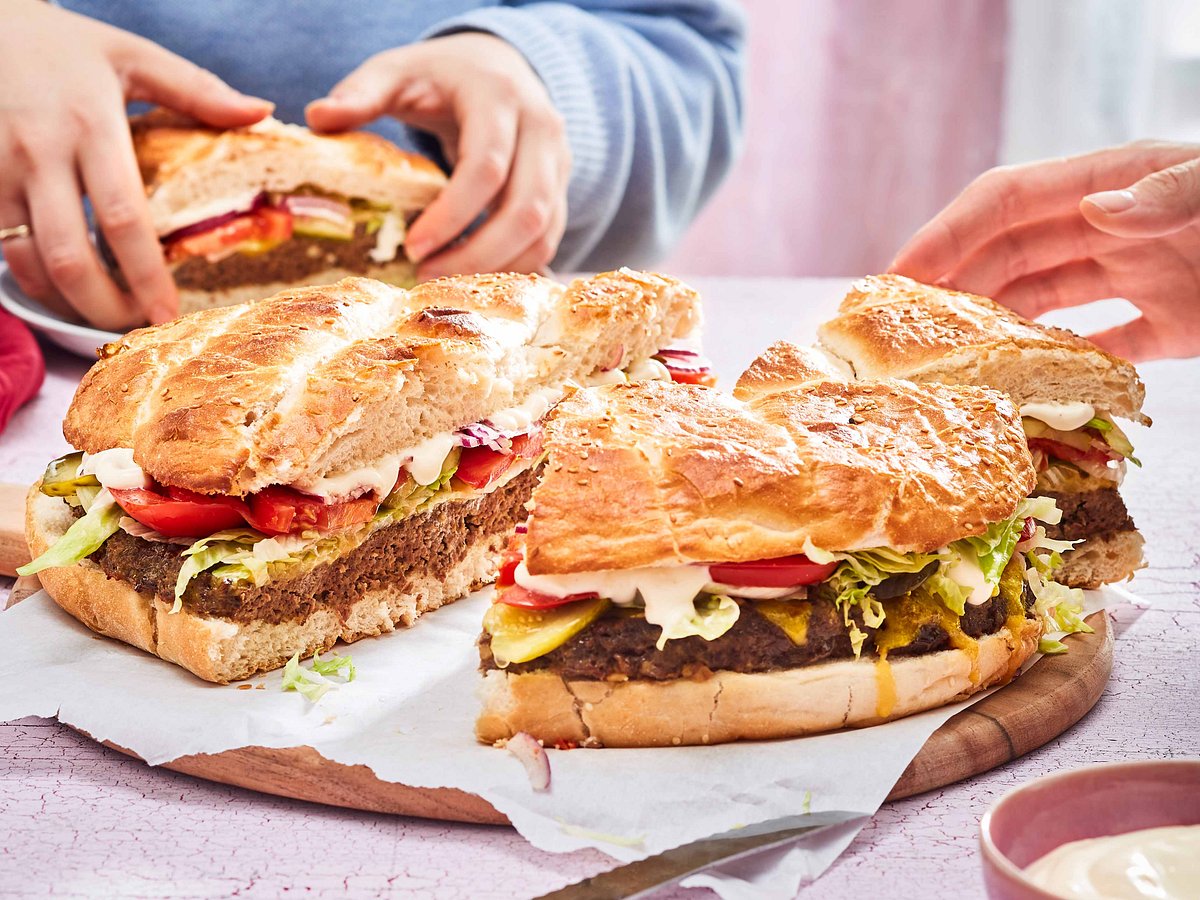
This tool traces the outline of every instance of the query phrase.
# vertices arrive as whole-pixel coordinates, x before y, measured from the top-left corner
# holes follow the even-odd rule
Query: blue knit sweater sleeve
[[[665,255],[736,160],[742,138],[745,23],[739,5],[731,0],[587,0],[574,3],[508,1],[505,5],[479,8],[438,24],[424,38],[466,30],[488,31],[516,46],[538,73],[566,124],[574,164],[568,194],[569,224],[553,266],[560,269],[605,269],[623,265],[647,265]]]

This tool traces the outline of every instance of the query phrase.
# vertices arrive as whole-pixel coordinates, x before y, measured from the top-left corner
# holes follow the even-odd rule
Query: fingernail
[[[1136,205],[1137,199],[1131,190],[1120,190],[1116,191],[1108,191],[1092,194],[1083,199],[1095,206],[1103,212],[1109,214],[1117,214],[1127,211]]]

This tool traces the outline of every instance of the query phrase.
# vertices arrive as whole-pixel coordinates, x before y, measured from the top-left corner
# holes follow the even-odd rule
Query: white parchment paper
[[[249,681],[262,691],[207,684],[181,669],[121,643],[96,636],[39,593],[1,614],[0,722],[31,715],[53,717],[129,749],[154,765],[193,753],[214,753],[243,746],[288,747],[309,745],[331,760],[368,766],[382,779],[422,787],[451,787],[481,795],[511,819],[518,831],[538,848],[556,853],[592,846],[622,861],[639,859],[700,838],[765,821],[816,813],[832,824],[795,845],[741,863],[733,870],[695,876],[686,883],[713,887],[726,897],[791,896],[802,881],[817,877],[841,853],[880,804],[930,734],[970,701],[876,727],[794,740],[661,749],[549,750],[553,780],[549,792],[534,793],[522,765],[509,753],[476,743],[472,729],[478,706],[475,640],[491,593],[488,589],[425,617],[409,630],[336,648],[353,656],[359,676],[312,704],[296,692],[281,692],[279,671]],[[1103,607],[1107,594],[1089,593],[1089,611]]]

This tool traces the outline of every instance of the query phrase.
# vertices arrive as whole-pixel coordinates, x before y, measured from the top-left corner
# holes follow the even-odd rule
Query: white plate
[[[0,262],[0,306],[57,345],[70,352],[94,361],[96,357],[96,350],[105,343],[120,339],[120,334],[71,322],[27,295],[20,289],[11,273],[4,264]]]

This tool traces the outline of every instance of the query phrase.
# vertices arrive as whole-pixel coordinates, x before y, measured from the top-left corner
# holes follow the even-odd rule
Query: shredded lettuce
[[[312,660],[312,670],[323,676],[332,676],[344,678],[347,683],[354,681],[356,674],[356,669],[350,656],[341,656],[335,655],[325,660],[320,659],[319,653],[314,653]]]
[[[844,624],[848,627],[854,654],[858,656],[866,636],[852,616],[855,608],[860,608],[863,622],[867,627],[878,628],[884,622],[885,614],[882,602],[871,595],[870,591],[892,575],[917,573],[942,556],[938,553],[903,553],[887,548],[879,548],[854,552],[831,552],[818,548],[809,541],[804,548],[805,556],[817,563],[841,562],[827,582],[834,595],[834,602],[843,612]]]
[[[299,660],[299,651],[284,665],[281,689],[285,692],[291,690],[299,692],[312,703],[318,702],[333,686],[320,674],[301,666]]]
[[[316,703],[335,685],[327,679],[332,676],[342,678],[346,684],[355,679],[356,670],[349,656],[342,657],[335,655],[325,660],[320,659],[319,653],[313,655],[313,664],[311,670],[300,665],[300,653],[298,652],[286,663],[283,670],[282,691],[294,690],[300,693],[312,703]]]
[[[663,650],[667,641],[692,636],[699,636],[708,641],[715,640],[727,632],[735,624],[740,614],[740,607],[731,597],[724,595],[705,595],[696,598],[692,615],[680,619],[670,625],[664,627],[656,645],[658,650]]]
[[[1100,432],[1102,438],[1113,450],[1138,467],[1142,467],[1142,463],[1133,455],[1134,449],[1128,438],[1121,429],[1109,420],[1099,417],[1094,417],[1083,426],[1092,428]]]
[[[807,542],[803,550],[808,558],[819,563],[840,562],[827,584],[847,626],[855,656],[859,655],[866,635],[852,616],[856,608],[861,611],[862,624],[869,628],[879,628],[886,616],[884,603],[872,596],[871,590],[893,575],[918,573],[935,561],[941,564],[922,586],[958,616],[963,615],[972,590],[949,577],[950,568],[960,560],[977,565],[994,596],[998,593],[1001,576],[1013,556],[1027,516],[1053,525],[1060,521],[1061,513],[1051,497],[1036,497],[1023,500],[1010,518],[992,524],[982,535],[961,539],[934,553],[903,553],[886,548],[849,552],[829,552]],[[1051,540],[1045,536],[1045,528],[1037,526],[1032,550],[1048,550],[1052,553],[1071,548],[1072,542]]]
[[[1068,647],[1061,641],[1049,638],[1042,638],[1039,642],[1038,651],[1045,655],[1059,655],[1068,652]]]
[[[36,559],[16,570],[19,575],[25,576],[35,574],[49,568],[73,566],[98,549],[107,539],[119,529],[119,522],[123,512],[109,496],[105,493],[104,498],[92,503],[86,514],[76,520],[58,540]]]
[[[1061,557],[1056,553],[1041,556],[1031,551],[1025,554],[1029,564],[1024,576],[1035,596],[1034,610],[1042,618],[1044,635],[1043,642],[1050,645],[1059,643],[1054,636],[1076,633],[1090,633],[1094,631],[1083,619],[1084,596],[1082,590],[1068,587],[1052,580],[1049,575],[1061,564]],[[1043,650],[1042,652],[1065,652],[1065,645],[1062,650]]]

